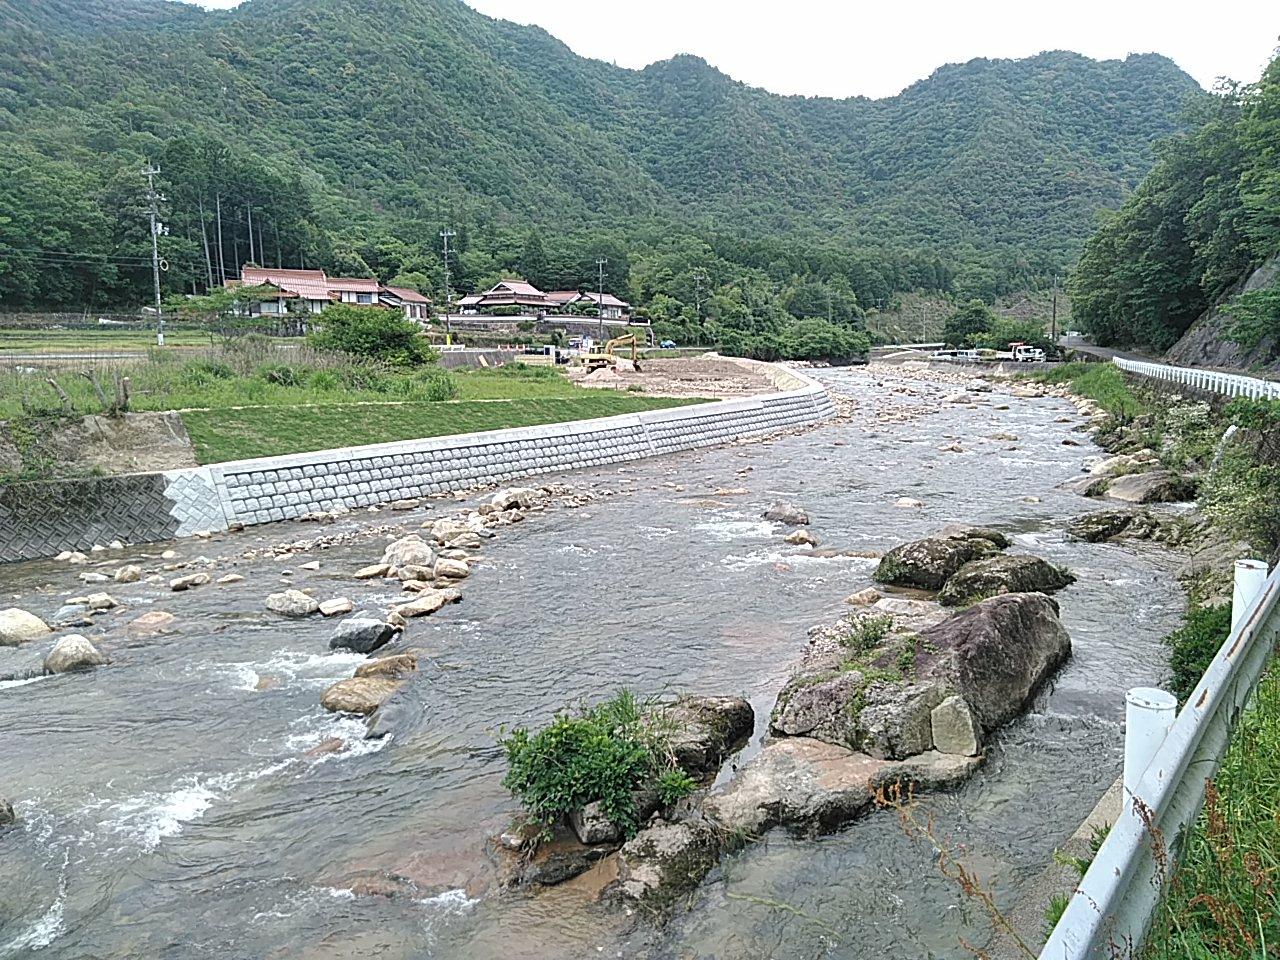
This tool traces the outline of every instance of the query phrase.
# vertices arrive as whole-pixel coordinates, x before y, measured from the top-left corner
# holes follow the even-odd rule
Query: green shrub
[[[839,642],[855,655],[868,652],[876,647],[893,629],[895,619],[890,615],[879,615],[857,619],[839,636]]]
[[[675,765],[669,747],[669,734],[657,714],[640,703],[628,690],[622,690],[614,697],[592,707],[581,706],[576,713],[558,713],[547,727],[535,732],[519,727],[501,740],[509,768],[502,782],[519,800],[533,823],[539,825],[547,837],[565,815],[590,803],[599,802],[605,815],[630,838],[640,826],[633,791],[650,785],[677,799],[693,788]]]
[[[323,369],[311,371],[306,384],[314,390],[325,392],[332,392],[341,388],[342,382],[338,374],[332,370]]]
[[[398,312],[381,308],[332,305],[325,310],[308,336],[308,343],[317,349],[348,354],[397,366],[412,366],[432,362],[439,357],[422,335],[418,324],[405,318]]]
[[[660,802],[665,806],[673,804],[694,792],[698,784],[683,769],[673,768],[663,771],[657,778],[655,786]]]
[[[446,372],[432,372],[422,383],[423,387],[422,395],[425,400],[439,402],[453,400],[458,396],[458,385],[453,376]]]
[[[307,381],[308,376],[307,372],[286,363],[269,363],[259,366],[255,372],[256,376],[264,382],[280,386],[293,387],[298,387]]]
[[[1170,662],[1173,675],[1171,684],[1173,693],[1183,702],[1190,695],[1229,634],[1231,614],[1230,604],[1211,607],[1194,606],[1185,614],[1183,626],[1166,637],[1166,643],[1171,647]]]
[[[189,385],[198,386],[203,386],[218,380],[232,379],[236,374],[231,364],[224,361],[207,358],[199,358],[188,363],[182,373],[183,381]]]

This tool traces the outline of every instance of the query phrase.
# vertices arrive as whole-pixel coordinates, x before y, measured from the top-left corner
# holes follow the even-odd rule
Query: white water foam
[[[53,902],[43,915],[29,928],[9,942],[0,946],[0,957],[16,956],[27,951],[38,951],[48,946],[64,932],[66,926],[65,919],[65,908],[67,888],[66,869],[70,857],[64,853],[63,868],[59,877],[58,890]]]
[[[179,834],[187,823],[202,817],[216,798],[216,792],[207,784],[194,780],[167,793],[150,792],[116,803],[113,808],[119,815],[103,824],[107,829],[129,837],[148,851],[154,850],[165,838]]]
[[[705,521],[694,525],[692,529],[706,534],[709,538],[721,542],[729,542],[745,539],[759,539],[773,536],[777,526],[770,521],[742,519],[743,514],[730,514],[729,518]]]
[[[28,678],[0,681],[0,690],[28,685],[49,678],[45,675],[39,675]]]

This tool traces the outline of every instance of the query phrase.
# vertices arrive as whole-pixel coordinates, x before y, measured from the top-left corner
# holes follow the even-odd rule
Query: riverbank
[[[1096,451],[1074,429],[1085,422],[1065,401],[1016,396],[1013,386],[923,370],[819,370],[843,416],[813,429],[564,475],[569,499],[499,528],[473,555],[460,602],[408,621],[401,637],[378,653],[417,651],[420,665],[398,692],[402,723],[389,739],[365,740],[366,727],[325,711],[320,694],[367,662],[364,655],[329,650],[333,621],[284,618],[265,609],[266,596],[292,588],[379,612],[413,597],[396,583],[352,579],[393,541],[488,499],[475,496],[428,498],[409,510],[356,511],[321,524],[282,523],[169,544],[88,553],[84,566],[44,561],[6,567],[12,603],[50,619],[67,600],[103,589],[119,603],[79,628],[111,661],[93,672],[50,677],[0,690],[0,774],[22,823],[1,840],[9,868],[0,881],[11,916],[0,944],[45,938],[44,956],[71,958],[91,951],[156,952],[176,938],[240,955],[315,957],[368,950],[392,957],[486,958],[705,955],[744,960],[766,954],[867,958],[891,951],[966,957],[958,937],[981,941],[987,928],[937,869],[932,849],[905,837],[892,813],[876,813],[814,842],[777,834],[724,860],[662,929],[593,903],[590,876],[531,898],[500,890],[486,844],[516,814],[497,741],[501,727],[544,725],[567,701],[598,701],[622,685],[647,696],[694,692],[745,696],[759,719],[737,765],[759,755],[776,694],[808,643],[808,630],[848,611],[844,598],[870,586],[876,555],[956,521],[999,527],[1023,551],[1071,568],[1079,580],[1057,595],[1074,654],[1029,712],[990,743],[985,768],[957,792],[925,799],[923,808],[1007,902],[1099,798],[1119,770],[1123,689],[1158,680],[1159,639],[1176,624],[1180,594],[1165,571],[1110,544],[1088,545],[1065,536],[1065,523],[1095,505],[1061,488]],[[806,506],[819,548],[785,543],[787,531],[760,516],[778,498]],[[165,633],[131,637],[127,625],[151,611],[177,617]],[[77,576],[138,564],[141,580],[92,586]],[[167,581],[204,573],[211,582],[176,594]],[[40,736],[25,734],[31,716],[41,717]],[[22,654],[36,659],[57,634]]]

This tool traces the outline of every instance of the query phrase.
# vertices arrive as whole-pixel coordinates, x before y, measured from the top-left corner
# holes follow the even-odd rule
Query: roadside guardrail
[[[1152,738],[1150,727],[1136,722],[1131,708],[1126,736],[1126,775],[1121,814],[1104,841],[1039,956],[1040,960],[1111,960],[1136,957],[1169,878],[1176,867],[1184,839],[1194,825],[1205,794],[1206,782],[1215,776],[1237,720],[1267,666],[1280,634],[1280,568],[1268,576],[1265,562],[1245,559],[1236,563],[1231,632],[1165,736]],[[1142,752],[1142,739],[1154,750],[1148,763],[1134,762],[1133,754]]]
[[[1231,397],[1247,397],[1255,399],[1280,399],[1280,382],[1198,368],[1182,367],[1142,361],[1136,361],[1115,357],[1112,362],[1125,371]]]

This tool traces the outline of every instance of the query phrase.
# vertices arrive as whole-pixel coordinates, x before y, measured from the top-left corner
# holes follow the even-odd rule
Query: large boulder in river
[[[792,526],[808,525],[810,520],[806,512],[791,502],[783,500],[775,502],[764,512],[763,517],[766,520]]]
[[[266,601],[266,607],[269,611],[284,616],[300,618],[309,616],[318,612],[320,607],[319,602],[312,597],[296,589],[289,589],[282,592],[269,595]]]
[[[709,825],[659,820],[642,830],[622,847],[618,856],[618,880],[614,892],[622,898],[661,911],[668,907],[678,898],[691,892],[715,865],[719,855],[719,842]]]
[[[1093,543],[1110,540],[1126,532],[1139,514],[1129,509],[1115,509],[1095,512],[1078,517],[1067,523],[1066,530],[1070,535],[1086,542]]]
[[[50,634],[51,629],[43,620],[27,611],[15,607],[0,611],[0,646],[17,646]]]
[[[725,696],[689,696],[681,699],[664,711],[673,728],[670,744],[678,765],[692,776],[700,777],[716,772],[724,758],[751,735],[754,728],[754,711],[749,701],[741,697]]]
[[[366,616],[356,616],[347,619],[338,624],[329,642],[330,649],[349,649],[357,653],[366,654],[373,652],[388,643],[401,632],[398,628],[381,620]]]
[[[384,677],[356,677],[337,682],[325,690],[321,697],[321,703],[324,708],[333,712],[350,713],[365,716],[372,715],[401,685],[395,680]]]
[[[770,742],[738,772],[731,781],[708,796],[702,807],[724,831],[755,837],[782,823],[798,833],[811,834],[829,833],[864,813],[874,802],[874,783],[891,762],[877,759],[844,747],[798,736]]]
[[[44,671],[49,674],[58,674],[81,670],[87,670],[106,663],[106,659],[85,636],[73,634],[60,638],[46,657],[43,664]]]
[[[1170,471],[1159,470],[1143,473],[1126,475],[1110,480],[1105,489],[1105,496],[1109,499],[1139,504],[1187,501],[1194,496],[1194,486],[1189,480]]]
[[[1057,567],[1038,557],[1027,555],[999,555],[968,562],[948,579],[938,597],[940,603],[950,606],[960,605],[974,600],[1008,593],[1049,592],[1060,589],[1074,582],[1075,577],[1064,568]]]
[[[424,541],[419,535],[410,535],[390,543],[386,548],[379,564],[388,567],[392,575],[402,567],[413,566],[430,568],[434,564],[435,554],[431,546]]]
[[[1056,601],[1041,593],[1012,593],[987,599],[921,632],[916,655],[915,671],[920,680],[935,679],[965,701],[983,733],[988,734],[1022,713],[1040,687],[1070,655],[1071,639],[1059,621]]]
[[[897,546],[882,557],[874,575],[877,581],[890,584],[939,591],[948,579],[968,562],[997,554],[1000,548],[989,538],[982,536],[956,536],[939,535]]]

